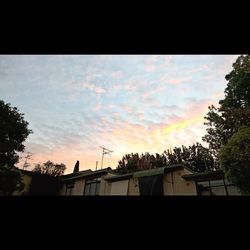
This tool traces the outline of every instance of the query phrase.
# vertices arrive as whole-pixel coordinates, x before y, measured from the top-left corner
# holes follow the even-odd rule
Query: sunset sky
[[[21,111],[33,132],[26,141],[26,151],[33,153],[31,163],[42,163],[48,160],[58,163],[64,163],[67,167],[66,173],[72,172],[75,162],[80,160],[80,170],[95,169],[96,161],[101,165],[102,146],[114,151],[111,155],[104,158],[104,167],[116,168],[118,161],[127,153],[161,153],[166,149],[184,145],[188,146],[197,141],[202,143],[202,137],[205,133],[204,118],[210,104],[216,105],[223,96],[226,85],[225,75],[230,72],[237,55],[70,55],[0,55],[0,99],[17,107]],[[23,166],[23,161],[19,161],[19,167]]]

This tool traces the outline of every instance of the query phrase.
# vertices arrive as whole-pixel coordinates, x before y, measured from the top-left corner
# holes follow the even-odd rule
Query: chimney
[[[75,165],[73,173],[79,172],[79,162],[78,159]]]

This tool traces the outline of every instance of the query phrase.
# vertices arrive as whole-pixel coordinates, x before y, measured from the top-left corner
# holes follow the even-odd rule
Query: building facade
[[[190,195],[194,196],[215,195],[240,195],[240,193],[236,187],[225,179],[223,171],[217,171],[205,173],[194,173],[189,169],[181,165],[175,165],[171,166],[141,171],[120,175],[109,169],[94,171],[89,170],[63,176],[63,184],[60,195],[82,195],[86,196],[97,195],[123,195],[127,196],[152,195]]]
[[[88,170],[76,172],[58,177],[47,176],[28,171],[22,170],[23,176],[24,189],[20,192],[16,192],[12,195],[50,195],[73,196],[96,196],[100,195],[105,196],[146,196],[153,195],[157,196],[180,195],[202,196],[213,195],[219,195],[223,196],[232,195],[241,195],[236,186],[229,182],[224,178],[224,174],[222,170],[204,173],[194,173],[189,169],[181,165],[173,165],[165,167],[123,174],[119,174],[110,168],[101,169],[96,171]]]

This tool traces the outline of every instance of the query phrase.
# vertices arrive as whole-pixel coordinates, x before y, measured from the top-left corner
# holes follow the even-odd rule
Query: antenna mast
[[[28,159],[33,159],[31,157],[33,154],[29,152],[26,153],[28,154],[24,157],[25,159],[25,163],[24,161],[23,169],[30,167],[29,166],[29,164],[27,162]]]
[[[103,164],[104,155],[106,154],[110,155],[110,153],[114,152],[102,146],[99,147],[103,149],[102,154],[101,168],[102,170]]]

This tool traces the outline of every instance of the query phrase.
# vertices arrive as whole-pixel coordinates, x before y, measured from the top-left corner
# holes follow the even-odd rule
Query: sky
[[[116,168],[119,160],[127,153],[162,153],[167,149],[183,145],[187,146],[197,142],[207,145],[201,141],[206,132],[204,117],[208,111],[208,106],[212,104],[217,106],[219,100],[223,98],[226,85],[225,75],[232,71],[232,64],[239,55],[0,55],[0,99],[18,108],[33,131],[25,142],[26,151],[33,154],[29,162],[32,165],[50,160],[56,163],[64,163],[67,168],[65,173],[71,173],[77,160],[80,160],[80,170],[90,169],[95,170],[97,161],[100,170],[102,155],[100,145],[113,151],[110,155],[105,155],[103,164],[103,168],[108,167]],[[24,158],[22,158],[17,166],[22,167]],[[25,157],[26,153],[19,156]]]

